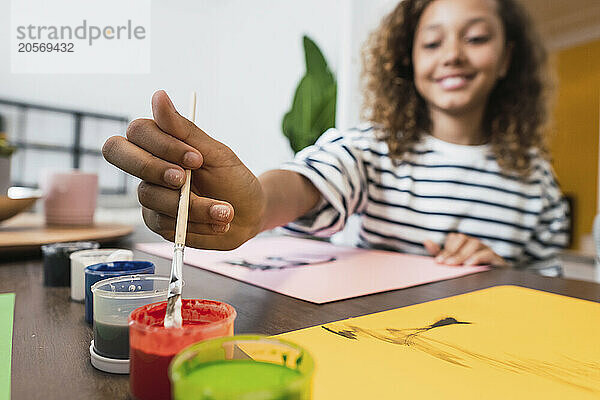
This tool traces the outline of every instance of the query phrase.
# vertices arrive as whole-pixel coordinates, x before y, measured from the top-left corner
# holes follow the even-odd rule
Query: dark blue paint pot
[[[142,274],[152,274],[156,271],[153,263],[146,261],[116,261],[114,262],[102,263],[91,265],[85,268],[85,318],[87,322],[91,324],[93,320],[93,296],[91,290],[91,286],[97,282],[106,279],[125,275]]]

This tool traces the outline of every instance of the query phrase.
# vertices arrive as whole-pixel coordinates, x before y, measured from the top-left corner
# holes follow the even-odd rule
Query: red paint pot
[[[236,312],[232,306],[218,301],[191,299],[182,299],[182,306],[183,327],[166,329],[163,326],[166,309],[166,301],[151,304],[138,308],[132,312],[129,319],[130,361],[130,389],[133,396],[138,400],[171,399],[171,388],[168,376],[168,366],[174,356],[184,348],[192,344],[206,339],[233,335]]]

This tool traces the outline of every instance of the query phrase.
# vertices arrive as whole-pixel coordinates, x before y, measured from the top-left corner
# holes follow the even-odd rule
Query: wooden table
[[[84,305],[69,300],[70,288],[45,288],[42,283],[42,263],[40,259],[20,260],[8,259],[0,262],[0,293],[16,292],[12,358],[12,399],[128,399],[128,377],[104,373],[94,369],[89,362],[89,348],[93,330],[84,322]],[[272,335],[342,319],[424,302],[501,284],[513,284],[589,300],[600,302],[600,284],[539,276],[527,272],[508,270],[493,270],[455,279],[321,305],[298,300],[193,267],[184,268],[186,297],[196,297],[220,300],[233,305],[237,311],[235,333],[256,333]],[[169,275],[170,261],[136,251],[136,258],[154,261],[157,273]],[[127,241],[118,245],[128,247],[137,241],[156,241],[156,237],[142,228]]]

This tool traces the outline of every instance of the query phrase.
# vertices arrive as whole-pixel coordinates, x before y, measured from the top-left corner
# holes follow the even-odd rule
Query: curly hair
[[[547,65],[547,54],[532,26],[529,16],[516,0],[496,0],[499,15],[504,27],[506,43],[512,45],[512,59],[506,75],[498,81],[490,94],[483,119],[483,130],[500,167],[504,171],[526,176],[531,170],[534,154],[548,158],[544,132],[548,117],[549,97],[551,87]],[[433,0],[403,0],[384,19],[378,28],[370,36],[363,51],[363,85],[365,93],[364,111],[366,118],[379,128],[382,133],[381,139],[387,142],[390,154],[395,160],[407,159],[409,150],[421,139],[422,132],[431,130],[431,123],[425,101],[418,92],[414,84],[412,56],[414,36],[421,14]]]

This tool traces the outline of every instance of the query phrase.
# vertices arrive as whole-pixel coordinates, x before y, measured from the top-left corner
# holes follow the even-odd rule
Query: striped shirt
[[[374,129],[367,126],[343,132],[331,129],[324,133],[314,145],[306,148],[297,154],[293,161],[283,164],[282,169],[295,171],[308,178],[322,194],[321,202],[308,214],[284,227],[287,231],[324,237],[329,236],[343,229],[350,215],[357,213],[360,217],[359,241],[362,247],[389,249],[414,254],[427,254],[422,242],[429,239],[441,245],[449,233],[456,232],[477,238],[514,266],[542,268],[559,266],[557,254],[568,242],[568,206],[559,188],[550,164],[540,157],[534,158],[532,174],[524,178],[501,171],[489,145],[467,146],[449,143],[427,135],[413,148],[408,157],[396,163],[390,158],[387,144],[377,138]]]

